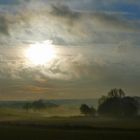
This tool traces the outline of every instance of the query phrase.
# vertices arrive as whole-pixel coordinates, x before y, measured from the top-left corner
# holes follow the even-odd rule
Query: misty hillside
[[[98,102],[98,100],[96,99],[62,99],[58,100],[43,100],[46,105],[47,106],[49,107],[58,105],[59,106],[71,106],[78,107],[82,104],[84,103],[90,106],[95,106],[93,107],[97,108]],[[0,101],[0,107],[13,108],[21,108],[27,103],[31,103],[34,101]]]
[[[75,106],[75,107],[79,106],[84,103],[85,104],[86,104],[90,106],[94,106],[96,109],[98,105],[98,99],[62,99],[60,100],[49,100],[52,102],[58,105],[71,106]]]
[[[0,101],[0,107],[7,108],[20,108],[18,109],[23,108],[24,105],[28,103],[33,103],[33,101]],[[44,104],[45,102],[46,107],[56,107],[57,105],[56,104],[49,101],[44,101],[43,99]]]

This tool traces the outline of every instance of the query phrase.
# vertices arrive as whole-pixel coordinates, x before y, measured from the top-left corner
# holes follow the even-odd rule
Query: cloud
[[[71,10],[68,6],[64,5],[52,5],[52,10],[51,14],[56,15],[54,16],[66,17],[72,20],[79,19],[79,18],[80,14],[79,16],[78,12],[75,12]]]
[[[114,31],[112,30],[118,31],[122,31],[127,32],[125,31],[139,32],[140,30],[140,28],[136,26],[135,27],[136,23],[128,20],[121,16],[119,16],[115,14],[98,13],[97,13],[96,13],[92,15],[93,19],[93,24],[95,21],[96,26],[100,28],[100,27],[104,30],[109,30]]]
[[[49,6],[44,6],[43,3],[41,5],[37,4],[33,4],[31,0],[30,2],[22,7],[22,4],[17,7],[16,15],[10,11],[7,13],[3,13],[0,26],[1,32],[5,35],[10,35],[6,38],[3,38],[0,40],[3,44],[8,42],[12,44],[23,43],[26,41],[33,41],[37,40],[42,41],[48,39],[53,40],[55,44],[60,45],[81,45],[89,43],[98,42],[98,40],[103,41],[99,38],[103,38],[103,40],[110,41],[105,38],[110,38],[112,37],[111,33],[116,32],[120,33],[123,32],[132,32],[136,33],[140,30],[139,26],[139,22],[135,21],[134,22],[127,19],[122,15],[121,16],[115,13],[98,12],[93,12],[87,13],[83,11],[77,11],[70,8],[69,6],[60,4],[56,5],[57,4],[52,4]]]
[[[102,92],[106,89],[112,88],[116,86],[130,89],[131,87],[134,92],[135,87],[139,92],[139,64],[140,66],[139,57],[139,47],[140,43],[139,39],[140,23],[138,18],[134,20],[127,17],[129,13],[125,14],[118,11],[113,12],[110,10],[106,11],[101,9],[95,4],[100,2],[91,0],[85,1],[77,1],[72,0],[68,1],[59,0],[59,1],[54,0],[52,1],[48,0],[36,1],[31,0],[27,2],[20,1],[16,7],[7,3],[4,7],[8,7],[5,10],[1,4],[0,8],[1,14],[0,19],[0,32],[1,36],[0,41],[0,58],[3,58],[0,62],[0,84],[4,92],[11,92],[15,95],[13,90],[24,98],[22,94],[24,90],[29,91],[30,89],[31,95],[36,91],[41,94],[41,92],[48,93],[49,91],[53,93],[52,97],[57,96],[62,96],[65,92],[69,94],[64,97],[70,97],[71,93],[73,97],[84,96],[84,92],[88,91],[88,95],[93,97],[98,91]],[[58,57],[52,62],[43,66],[32,66],[27,64],[25,58],[22,53],[24,49],[28,48],[29,45],[35,42],[41,42],[46,40],[52,40],[54,45],[58,51]],[[105,3],[109,5],[119,2],[115,0],[108,2],[102,1],[101,4]],[[86,5],[88,9],[91,4],[91,9],[89,11],[85,11],[84,6]],[[6,82],[11,86],[6,91]],[[2,81],[6,80],[4,87]],[[125,3],[125,0],[121,1]]]
[[[8,24],[6,18],[4,16],[0,16],[0,33],[3,35],[9,35],[9,30],[8,27],[9,29]]]
[[[56,16],[59,17],[63,18],[67,18],[71,20],[71,21],[75,21],[76,20],[82,24],[85,20],[88,20],[89,23],[95,23],[91,25],[97,27],[107,29],[105,28],[110,29],[111,27],[112,31],[114,29],[121,31],[123,30],[132,31],[138,31],[140,30],[138,26],[135,25],[140,23],[138,22],[134,22],[130,21],[123,16],[123,15],[124,14],[120,15],[116,13],[112,14],[114,13],[99,12],[85,13],[81,11],[81,12],[72,11],[68,6],[62,5],[52,5],[52,9],[53,9],[51,13]]]
[[[0,0],[0,4],[3,5],[9,5],[14,4],[12,5],[17,4],[18,4],[18,0],[11,0],[13,1],[9,0]]]
[[[126,54],[118,52],[112,48],[106,47],[102,48],[97,45],[94,49],[90,47],[86,48],[74,48],[76,47],[66,49],[65,47],[61,48],[64,51],[62,55],[49,65],[43,66],[42,67],[38,66],[34,67],[26,66],[18,61],[14,63],[11,61],[5,63],[1,63],[0,74],[0,84],[3,88],[1,89],[3,94],[7,92],[10,93],[10,97],[12,96],[16,98],[26,98],[19,95],[23,94],[28,98],[43,97],[43,95],[49,97],[61,98],[72,97],[78,97],[78,95],[82,95],[82,97],[90,97],[99,96],[98,93],[103,93],[104,90],[108,90],[114,87],[121,87],[127,89],[131,91],[135,89],[135,88],[139,89],[139,84],[138,86],[139,80],[136,78],[139,77],[139,60],[134,62],[135,58],[132,58],[135,56],[135,52],[131,57],[127,56],[128,52],[126,50]],[[131,52],[133,48],[130,49],[129,54],[133,54]],[[12,49],[16,49],[14,47],[9,51],[13,52]],[[4,84],[4,80],[9,81]],[[40,96],[35,94],[39,92]],[[137,54],[140,51],[137,49]],[[11,53],[11,55],[17,55],[12,53]],[[10,57],[7,55],[7,59]],[[85,96],[85,92],[89,92],[86,94]],[[14,59],[17,60],[17,58]]]

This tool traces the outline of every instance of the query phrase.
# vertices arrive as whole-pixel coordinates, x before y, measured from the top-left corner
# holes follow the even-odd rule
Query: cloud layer
[[[66,1],[62,0],[57,1],[43,0],[39,1],[35,0],[24,0],[26,1],[15,0],[12,4],[10,0],[4,1],[0,0],[0,37],[0,82],[1,90],[0,97],[4,99],[5,97],[14,98],[24,98],[22,95],[24,90],[26,95],[25,98],[37,98],[40,96],[35,94],[39,92],[41,97],[58,98],[78,98],[80,94],[82,98],[89,97],[95,97],[99,96],[111,88],[116,87],[121,87],[127,90],[129,94],[139,95],[140,88],[138,84],[140,81],[139,69],[140,61],[139,63],[140,42],[139,38],[140,32],[140,17],[137,10],[127,11],[132,5],[132,9],[140,4],[137,0],[130,1],[122,0],[119,4],[117,0],[109,1],[96,1],[89,0],[85,1],[71,0]],[[52,40],[54,46],[57,51],[57,58],[48,65],[38,66],[34,66],[28,65],[27,61],[23,53],[30,45],[36,42],[42,42],[47,40]],[[120,6],[124,7],[121,10]]]

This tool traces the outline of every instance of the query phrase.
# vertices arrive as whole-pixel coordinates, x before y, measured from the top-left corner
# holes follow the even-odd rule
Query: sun
[[[30,47],[26,50],[25,54],[28,59],[32,64],[37,65],[42,65],[46,64],[55,58],[55,51],[51,41],[45,41],[41,43],[38,42],[34,44],[31,44]]]

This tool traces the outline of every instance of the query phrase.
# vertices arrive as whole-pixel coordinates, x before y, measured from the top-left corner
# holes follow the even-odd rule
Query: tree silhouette
[[[27,111],[32,108],[32,104],[30,103],[26,103],[23,107],[23,109],[27,110]]]
[[[44,109],[46,106],[44,101],[40,99],[41,100],[34,101],[32,104],[32,108],[35,109]]]
[[[106,101],[107,99],[107,97],[105,96],[101,96],[101,98],[99,98],[98,103],[99,105]]]
[[[123,90],[122,89],[118,89],[114,88],[116,89],[111,89],[109,93],[108,92],[108,96],[103,97],[99,99],[98,113],[101,115],[116,116],[116,117],[125,116],[125,117],[136,116],[138,113],[138,104],[136,100],[132,97],[125,97],[125,94]]]
[[[113,88],[115,89],[111,89],[108,93],[108,97],[110,98],[117,97],[121,98],[125,96],[125,92],[121,89],[119,89]]]
[[[93,107],[89,107],[88,105],[84,104],[83,103],[80,107],[80,109],[81,113],[87,116],[94,116],[96,112],[95,108]]]
[[[121,98],[125,97],[125,92],[121,89],[118,90],[119,95]]]

